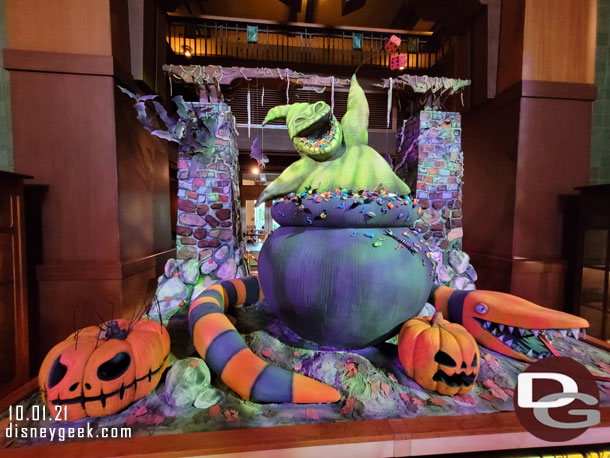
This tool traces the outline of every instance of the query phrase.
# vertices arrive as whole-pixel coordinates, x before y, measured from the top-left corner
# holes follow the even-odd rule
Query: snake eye
[[[475,308],[476,312],[482,315],[488,312],[488,307],[486,304],[480,303],[475,306]]]

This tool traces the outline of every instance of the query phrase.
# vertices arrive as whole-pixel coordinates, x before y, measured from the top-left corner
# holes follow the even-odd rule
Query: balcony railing
[[[171,48],[176,55],[194,59],[205,57],[207,62],[212,62],[216,58],[221,58],[251,62],[256,61],[264,62],[267,67],[270,63],[356,66],[364,62],[368,66],[389,68],[390,56],[383,51],[386,40],[393,34],[399,36],[402,41],[400,52],[407,55],[406,69],[415,70],[432,68],[451,48],[451,39],[439,44],[431,32],[409,32],[393,30],[377,30],[361,28],[332,28],[314,24],[280,23],[208,16],[182,16],[170,13],[168,17],[169,29],[167,40]],[[248,42],[248,26],[257,26],[258,42]]]

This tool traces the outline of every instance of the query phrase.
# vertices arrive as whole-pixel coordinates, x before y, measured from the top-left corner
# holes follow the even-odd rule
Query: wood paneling
[[[122,301],[124,305],[121,312],[120,317],[130,319],[135,315],[139,315],[152,303],[152,314],[156,316],[158,312],[156,304],[152,302],[157,288],[158,283],[157,279],[161,274],[163,263],[159,263],[159,265],[149,269],[124,278],[121,284]],[[175,251],[172,252],[170,257],[175,258]]]
[[[25,276],[25,254],[23,196],[23,176],[5,172],[0,172],[0,368],[0,397],[11,391],[29,379],[28,311],[27,294],[27,284]]]
[[[597,10],[597,0],[526,0],[525,5],[524,39],[522,79],[593,84],[595,75],[595,57]]]
[[[463,119],[462,147],[464,151],[464,183],[463,188],[464,248],[466,252],[480,252],[491,256],[512,257],[514,205],[519,127],[519,90],[513,90],[498,97],[484,107],[466,114]]]
[[[253,185],[242,185],[240,191],[241,205],[245,207],[245,200],[257,200],[258,198],[265,189],[265,186],[257,185],[251,186]]]
[[[8,394],[0,399],[0,411],[5,412],[10,406],[14,406],[20,402],[26,397],[30,395],[34,392],[39,389],[38,384],[37,378],[33,378],[26,382],[22,384],[13,391]]]
[[[0,233],[0,251],[2,255],[3,270],[0,274],[0,347],[2,350],[0,353],[0,367],[2,367],[2,371],[0,371],[0,389],[15,378],[17,362],[16,333],[14,324],[16,323],[15,310],[15,305],[22,306],[19,302],[16,305],[14,290],[15,279],[13,273],[13,265],[15,261],[13,254],[13,236],[9,234]]]
[[[40,321],[36,337],[39,350],[38,354],[42,357],[52,346],[76,330],[87,325],[93,325],[112,318],[129,318],[146,303],[150,301],[156,288],[156,282],[167,259],[176,255],[173,249],[121,264],[67,263],[59,265],[41,265],[38,269],[39,297],[38,312]]]
[[[32,343],[39,348],[39,354],[43,357],[53,346],[84,326],[94,325],[114,317],[130,316],[130,310],[126,310],[122,302],[121,280],[79,280],[47,281],[38,279],[40,298],[38,308],[40,323],[36,334],[37,340]]]
[[[11,97],[14,147],[14,161],[16,171],[34,175],[34,184],[50,184],[43,209],[42,219],[49,225],[45,228],[43,245],[45,264],[67,261],[90,261],[115,262],[119,255],[118,229],[116,225],[118,210],[118,191],[116,169],[114,108],[113,103],[114,80],[110,77],[23,71],[11,71]]]
[[[577,235],[572,240],[575,246],[575,250],[573,254],[573,265],[572,276],[567,283],[572,286],[571,290],[572,296],[570,300],[574,313],[584,317],[591,323],[590,335],[605,339],[610,337],[608,330],[610,321],[610,184],[587,186],[578,188],[579,194],[576,203],[577,210],[574,215],[572,226]],[[601,297],[594,299],[588,293],[598,291]]]
[[[498,93],[523,80],[533,80],[592,84],[594,82],[597,6],[597,0],[513,0],[502,2],[498,67]]]
[[[574,193],[574,187],[588,185],[591,127],[591,100],[579,100],[542,97],[522,97],[519,133],[519,148],[515,205],[514,247],[513,256],[540,259],[558,259],[562,256],[563,222],[559,195]]]
[[[129,24],[131,64],[132,73],[135,80],[141,81],[154,91],[166,97],[169,95],[163,93],[167,86],[165,74],[162,69],[162,64],[167,61],[166,56],[167,47],[166,38],[163,33],[156,33],[160,30],[166,30],[167,24],[165,2],[161,0],[127,0],[129,15]]]
[[[5,65],[11,72],[15,168],[36,175],[35,183],[49,188],[41,205],[39,255],[35,258],[38,286],[34,308],[37,329],[32,335],[38,360],[54,344],[78,328],[114,317],[131,316],[134,309],[141,307],[166,259],[173,254],[169,211],[167,143],[148,135],[138,123],[130,100],[116,89],[117,82],[134,90],[135,85],[129,72],[130,54],[127,2],[120,0],[60,0],[56,2],[38,2],[31,0],[8,0],[6,17],[9,49],[5,51]]]
[[[112,55],[112,48],[110,32],[111,23],[110,16],[109,0],[58,0],[50,1],[28,0],[6,0],[5,7],[8,48],[24,50],[97,55]]]
[[[132,100],[115,86],[114,91],[115,106],[114,117],[116,121],[116,167],[118,178],[120,249],[122,262],[140,258],[171,249],[172,245],[170,218],[168,142],[153,136],[142,127],[135,115]]]
[[[478,277],[476,283],[477,289],[488,290],[509,293],[511,292],[512,274],[513,261],[512,257],[505,257],[495,256],[475,251],[464,249],[469,254],[471,263],[475,268]]]
[[[543,260],[539,261],[533,260],[516,260],[513,265],[513,269],[510,289],[511,293],[517,296],[526,298],[531,301],[539,305],[558,310],[563,310],[565,306],[564,295],[565,276],[567,261],[561,260],[556,261],[548,260]]]
[[[479,276],[477,288],[510,292],[545,306],[562,309],[565,305],[563,290],[566,266],[563,247],[564,214],[559,195],[573,193],[574,187],[587,183],[590,134],[591,103],[595,95],[595,87],[591,85],[535,81],[524,81],[506,90],[489,103],[465,115],[463,119],[464,179],[464,250],[469,253]]]
[[[562,308],[566,305],[563,290],[566,270],[564,242],[564,210],[560,204],[559,195],[574,193],[573,188],[587,183],[591,119],[591,104],[595,97],[594,72],[596,1],[513,0],[502,2],[498,67],[498,97],[464,116],[463,148],[465,152],[464,203],[464,249],[470,254],[480,276],[476,287],[511,292],[549,307]]]
[[[92,75],[102,75],[111,76],[114,72],[114,62],[112,56],[100,56],[84,55],[64,53],[42,53],[35,51],[8,49],[3,49],[3,65],[5,69],[14,69],[21,70],[53,72],[58,73],[68,73]]]
[[[55,263],[49,262],[37,265],[36,270],[36,278],[41,281],[69,281],[92,280],[98,280],[107,279],[118,280],[122,278],[121,267],[120,263],[108,262],[82,261],[82,262],[71,260],[69,262],[59,263]]]
[[[473,252],[469,251],[470,259],[478,274],[477,288],[509,293],[525,298],[537,304],[554,309],[564,309],[565,302],[564,297],[564,289],[567,260],[520,259],[515,257],[498,257],[479,252]]]
[[[524,36],[525,6],[525,0],[511,0],[509,1],[502,1],[501,10],[499,47],[498,56],[497,90],[498,94],[507,89],[522,79],[523,52]]]
[[[470,65],[472,74],[471,78],[470,97],[471,104],[475,106],[488,98],[488,78],[485,78],[489,71],[488,56],[489,51],[488,44],[488,18],[487,9],[485,8],[474,17],[470,28],[471,40],[470,48],[471,50]]]
[[[110,11],[110,32],[112,55],[117,62],[131,74],[131,55],[130,36],[128,4],[127,0],[107,0]]]
[[[597,88],[594,84],[576,83],[567,84],[559,82],[540,81],[530,80],[523,80],[521,83],[521,95],[525,97],[540,98],[566,99],[593,102],[597,96]]]
[[[487,97],[491,98],[495,97],[497,90],[498,68],[498,59],[500,36],[501,10],[502,6],[502,0],[481,0],[481,3],[487,5],[487,70]]]
[[[158,252],[152,255],[151,255],[137,259],[124,262],[121,266],[122,276],[123,278],[138,274],[147,270],[154,269],[165,264],[166,261],[175,256],[175,247],[167,250]]]
[[[144,80],[144,55],[145,49],[144,44],[145,42],[144,33],[147,16],[145,12],[146,7],[152,3],[144,0],[127,0],[128,9],[129,27],[130,56],[131,64],[131,69],[134,79],[139,80]]]
[[[42,205],[38,265],[36,270],[39,286],[33,311],[36,315],[36,330],[32,334],[38,360],[57,342],[78,328],[115,317],[129,317],[141,307],[155,285],[150,283],[161,273],[164,262],[173,254],[170,223],[168,161],[166,143],[149,135],[138,123],[130,99],[115,88],[117,83],[133,89],[134,83],[116,60],[103,56],[77,56],[61,53],[7,50],[12,89],[13,129],[16,170],[35,174],[35,184],[48,186]]]

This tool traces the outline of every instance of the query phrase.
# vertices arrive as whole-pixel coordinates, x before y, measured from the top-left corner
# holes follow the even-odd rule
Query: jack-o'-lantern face
[[[441,313],[437,312],[433,318],[414,318],[404,323],[399,336],[399,357],[404,369],[407,374],[423,387],[447,395],[464,394],[471,390],[478,375],[480,359],[478,347],[473,337],[460,325],[443,321]]]
[[[64,411],[69,422],[91,416],[103,416],[115,413],[148,394],[156,387],[168,362],[170,342],[166,329],[158,323],[142,318],[129,329],[127,320],[115,320],[105,323],[99,327],[95,326],[84,328],[53,347],[44,359],[39,372],[39,383],[44,401],[52,413],[56,412],[56,406],[62,406],[62,420]]]

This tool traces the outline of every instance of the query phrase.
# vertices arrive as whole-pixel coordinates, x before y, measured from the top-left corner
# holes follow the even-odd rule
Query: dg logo
[[[540,439],[552,442],[565,442],[580,436],[590,427],[600,423],[599,398],[599,391],[596,383],[590,372],[582,365],[573,359],[564,357],[549,357],[531,364],[525,371],[518,375],[514,398],[514,406],[518,419],[526,430]]]

